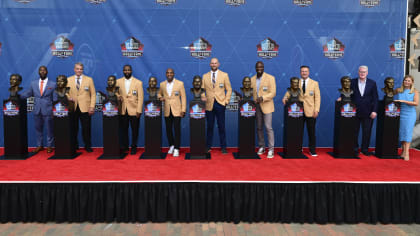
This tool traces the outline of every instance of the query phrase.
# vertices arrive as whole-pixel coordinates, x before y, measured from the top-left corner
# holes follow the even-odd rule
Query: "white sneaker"
[[[257,154],[260,155],[264,154],[265,150],[264,147],[260,147],[258,150]]]
[[[170,147],[168,151],[168,154],[172,154],[174,151],[174,146],[173,145],[171,146]]]
[[[274,150],[269,150],[268,153],[267,158],[273,158],[274,156]]]
[[[173,157],[179,157],[179,150],[178,149],[174,149],[173,152]]]

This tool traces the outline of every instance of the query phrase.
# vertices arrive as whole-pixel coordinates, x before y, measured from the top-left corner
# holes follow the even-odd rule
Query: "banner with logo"
[[[345,75],[357,77],[358,65],[368,65],[369,77],[377,82],[379,96],[382,97],[383,80],[390,75],[396,79],[396,87],[400,86],[404,72],[406,37],[407,0],[245,0],[71,0],[1,0],[0,7],[0,93],[6,100],[8,96],[9,76],[15,72],[23,76],[22,87],[28,88],[32,80],[38,80],[38,66],[47,65],[49,73],[48,78],[54,81],[59,74],[72,76],[75,62],[84,63],[84,73],[94,79],[96,90],[104,92],[107,85],[106,80],[111,74],[121,79],[124,64],[132,65],[134,77],[141,79],[145,90],[151,75],[157,77],[159,82],[165,81],[166,68],[173,68],[177,79],[184,82],[188,100],[193,99],[190,90],[194,75],[202,75],[210,70],[209,64],[212,57],[219,58],[221,71],[228,72],[233,91],[240,91],[243,77],[255,75],[255,62],[263,60],[266,72],[276,77],[277,86],[273,119],[276,147],[283,144],[283,106],[281,100],[289,85],[290,77],[299,76],[299,67],[307,64],[310,68],[310,77],[319,82],[321,93],[321,107],[316,130],[318,146],[332,147],[333,133],[330,128],[333,123],[335,100],[339,96],[340,78]],[[239,93],[232,93],[226,112],[227,146],[237,146],[237,118]],[[102,146],[102,99],[98,98],[96,112],[92,117],[92,128],[93,146]],[[182,121],[182,146],[189,146],[189,123],[187,115]],[[29,134],[35,132],[32,113],[28,117]],[[35,135],[29,135],[29,147],[35,145]],[[144,137],[140,135],[138,146],[144,146]],[[371,145],[375,144],[375,124],[374,126]],[[143,133],[144,113],[140,125],[140,133]],[[214,144],[218,144],[218,132],[216,127]],[[3,113],[0,117],[0,128],[3,128]],[[4,137],[0,136],[0,146]],[[308,143],[305,136],[304,147]],[[165,137],[162,145],[167,145]]]

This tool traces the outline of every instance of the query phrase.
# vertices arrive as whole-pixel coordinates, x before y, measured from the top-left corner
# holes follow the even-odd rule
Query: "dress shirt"
[[[132,77],[131,77],[128,79],[125,78],[125,82],[124,80],[125,84],[126,95],[127,94],[129,93],[130,86],[132,81]]]
[[[359,78],[358,81],[358,85],[359,91],[362,97],[364,95],[366,84],[366,79],[363,81],[362,82]]]
[[[171,96],[174,82],[173,83],[173,79],[172,82],[167,81],[167,84],[166,89],[169,96]]]
[[[43,81],[43,85],[42,90],[44,94],[46,86],[46,85],[48,81],[48,77],[43,80],[40,79],[42,78],[39,79],[39,88],[41,92],[41,82],[42,80]]]

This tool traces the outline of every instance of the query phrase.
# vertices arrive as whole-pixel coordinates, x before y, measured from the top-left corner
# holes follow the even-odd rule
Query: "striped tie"
[[[77,80],[76,87],[78,91],[80,88],[80,77],[77,77]]]
[[[216,84],[215,76],[215,72],[212,72],[212,80],[213,88],[215,88],[215,82]]]

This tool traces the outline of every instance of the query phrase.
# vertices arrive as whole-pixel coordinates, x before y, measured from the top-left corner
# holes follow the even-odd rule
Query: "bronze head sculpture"
[[[10,94],[10,97],[19,97],[18,92],[22,90],[22,87],[19,87],[22,81],[22,76],[19,74],[12,74],[10,77],[10,86],[9,90]]]
[[[157,78],[152,76],[152,77],[149,78],[147,91],[149,95],[149,99],[152,100],[157,100],[158,98],[157,99],[158,90],[159,90],[157,86]]]
[[[341,97],[343,101],[348,102],[351,100],[351,96],[353,93],[352,89],[351,88],[351,78],[348,76],[342,76],[340,80],[341,84],[341,88],[339,90],[340,94],[341,92]]]
[[[301,91],[299,87],[299,78],[297,77],[291,77],[290,80],[290,87],[286,89],[290,95],[290,98],[287,100],[290,102],[295,102],[299,101],[299,98]]]
[[[199,75],[195,75],[192,82],[193,88],[191,88],[191,92],[192,92],[194,96],[194,100],[201,100],[201,98],[202,94],[206,91],[202,88],[202,79]]]
[[[395,81],[393,77],[387,77],[384,81],[384,88],[382,88],[382,90],[385,94],[385,97],[392,98],[393,98],[395,94],[394,85]]]
[[[67,96],[65,95],[69,92],[70,88],[68,87],[67,86],[68,81],[66,76],[64,75],[60,75],[56,78],[56,82],[57,86],[55,90],[58,96],[58,98],[63,98]]]
[[[243,99],[252,99],[253,91],[253,89],[251,87],[251,78],[247,76],[243,78],[241,91],[243,92]]]

